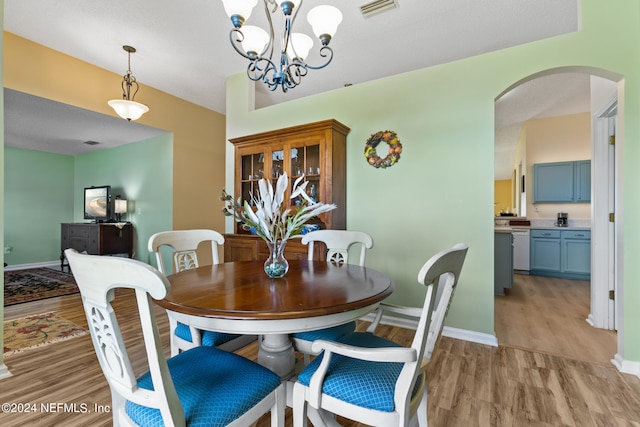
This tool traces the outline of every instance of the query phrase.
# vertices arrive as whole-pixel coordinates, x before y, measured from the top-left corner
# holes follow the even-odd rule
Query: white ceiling
[[[5,30],[118,74],[125,73],[127,57],[121,45],[132,45],[138,50],[131,58],[131,70],[140,82],[218,112],[225,113],[225,86],[227,77],[245,71],[246,63],[229,44],[230,23],[219,0],[109,0],[5,0],[4,21]],[[397,0],[398,8],[365,19],[358,8],[367,1],[324,0],[304,2],[294,28],[311,34],[305,16],[310,7],[319,3],[332,4],[341,9],[344,19],[331,43],[336,55],[328,68],[309,72],[300,86],[284,94],[267,92],[262,84],[257,86],[257,104],[265,106],[340,88],[347,84],[356,84],[574,31],[578,28],[578,0]],[[496,177],[500,176],[503,152],[513,149],[515,129],[523,120],[550,115],[589,111],[588,78],[567,74],[541,82],[530,90],[504,98],[497,103],[496,130]],[[22,143],[18,135],[23,127],[13,123],[16,117],[26,117],[28,112],[12,113],[12,96],[5,103],[7,145]],[[40,135],[48,141],[52,133],[34,119],[21,121],[29,124],[31,135],[24,140],[35,144],[37,128],[42,127]],[[95,137],[79,132],[73,139],[88,139],[109,141],[111,136],[97,133]],[[265,20],[259,4],[247,23],[259,24]],[[86,127],[83,120],[58,118],[69,130],[76,126]],[[136,100],[144,103],[144,88],[137,95]],[[314,63],[316,58],[310,55],[307,62]],[[119,87],[114,87],[114,98],[120,91]]]
[[[152,138],[166,132],[155,128],[79,108],[5,88],[4,92],[5,112],[5,145],[20,148],[69,155],[77,155]],[[86,145],[87,141],[97,142],[99,145]]]

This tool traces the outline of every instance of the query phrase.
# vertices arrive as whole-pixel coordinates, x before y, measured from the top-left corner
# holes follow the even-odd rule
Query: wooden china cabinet
[[[306,189],[308,195],[319,202],[336,204],[337,208],[329,212],[321,214],[316,221],[322,229],[346,229],[346,137],[350,129],[334,119],[251,135],[230,140],[235,149],[235,198],[242,197],[243,200],[251,200],[251,194],[256,195],[258,191],[258,182],[263,177],[271,180],[274,187],[279,176],[286,172],[290,180],[286,195],[287,202],[293,182],[302,175],[308,183]],[[226,236],[224,255],[225,262],[248,260],[265,259],[268,252],[266,245],[261,239],[244,230],[236,222],[234,233]],[[291,239],[285,249],[285,257],[292,259],[306,257],[307,248],[300,243],[298,239]],[[318,250],[314,253],[324,254],[324,250]],[[298,201],[294,200],[290,203],[295,206]]]

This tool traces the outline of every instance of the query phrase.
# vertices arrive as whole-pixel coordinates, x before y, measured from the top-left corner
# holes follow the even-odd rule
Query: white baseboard
[[[5,364],[0,364],[0,380],[11,377],[12,376]]]
[[[475,343],[497,347],[498,343],[497,339],[494,335],[456,328],[444,326],[442,335],[447,337]],[[416,329],[418,324],[417,320],[397,317],[395,316],[384,315],[382,318],[381,323],[393,326],[409,329]],[[374,314],[370,313],[362,318],[363,320],[371,322],[374,318]]]
[[[497,337],[494,335],[456,328],[444,326],[443,330],[442,335],[447,337],[480,344],[498,347]]]
[[[10,271],[27,269],[38,268],[49,267],[59,269],[60,267],[60,260],[56,261],[43,262],[24,264],[16,265],[12,265],[4,267],[4,271]]]
[[[611,362],[620,372],[635,375],[640,378],[640,362],[624,360],[622,356],[617,353],[611,361]]]

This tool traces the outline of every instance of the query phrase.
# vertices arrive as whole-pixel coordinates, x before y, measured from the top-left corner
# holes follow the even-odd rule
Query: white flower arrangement
[[[251,204],[246,200],[239,198],[236,202],[223,188],[221,200],[226,204],[222,213],[226,216],[231,216],[246,229],[253,228],[258,236],[270,243],[276,243],[280,241],[286,241],[290,238],[302,234],[304,224],[312,218],[336,208],[336,204],[328,204],[316,202],[307,195],[306,188],[309,182],[304,180],[304,175],[297,178],[292,187],[290,199],[302,198],[301,204],[283,211],[283,204],[289,179],[285,171],[277,180],[275,192],[270,180],[262,178],[258,183],[259,194],[251,197]],[[255,205],[255,212],[251,205]]]

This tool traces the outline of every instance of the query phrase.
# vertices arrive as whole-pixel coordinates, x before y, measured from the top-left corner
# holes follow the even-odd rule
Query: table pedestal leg
[[[259,345],[258,358],[258,363],[266,367],[277,374],[283,379],[291,378],[294,374],[295,360],[294,350],[289,336],[285,334],[267,334],[262,337]]]

